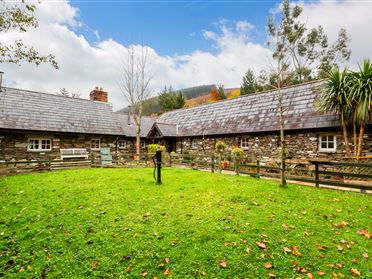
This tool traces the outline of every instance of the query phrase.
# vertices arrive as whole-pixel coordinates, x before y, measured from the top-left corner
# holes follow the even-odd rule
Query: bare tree
[[[147,47],[143,46],[140,47],[130,46],[127,50],[126,58],[122,66],[118,84],[121,91],[130,105],[130,112],[136,126],[136,154],[138,159],[140,154],[141,123],[143,112],[143,101],[150,96],[149,85],[153,77],[150,67],[150,63],[148,55],[148,51]]]

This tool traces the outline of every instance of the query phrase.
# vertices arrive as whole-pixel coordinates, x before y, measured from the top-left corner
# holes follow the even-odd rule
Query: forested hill
[[[186,88],[185,89],[175,90],[175,92],[177,92],[181,91],[185,98],[188,100],[201,96],[209,94],[210,90],[216,85],[210,84],[212,85],[204,85]],[[143,109],[144,115],[148,115],[157,114],[160,112],[160,108],[158,100],[158,96],[156,96],[148,99],[144,101],[143,105]],[[118,112],[124,112],[124,113],[128,112],[128,107],[118,110]]]

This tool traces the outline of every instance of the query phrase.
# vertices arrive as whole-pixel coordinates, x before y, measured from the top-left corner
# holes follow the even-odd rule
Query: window
[[[140,142],[140,147],[143,149],[146,147],[145,142],[146,141],[142,140]]]
[[[121,149],[126,149],[127,148],[126,145],[126,141],[124,140],[119,140],[118,143],[118,148]]]
[[[249,143],[248,139],[247,137],[243,137],[242,139],[241,137],[241,141],[240,145],[242,149],[248,149],[249,145],[248,143]]]
[[[336,137],[333,135],[322,135],[320,136],[319,137],[319,151],[324,152],[336,152]]]
[[[197,139],[193,139],[192,142],[192,149],[197,149],[198,147],[198,140]]]
[[[51,139],[37,139],[33,138],[28,140],[28,146],[27,150],[29,151],[33,151],[37,152],[42,151],[51,151],[52,148],[51,143]]]
[[[92,139],[91,142],[91,150],[100,150],[100,139]]]

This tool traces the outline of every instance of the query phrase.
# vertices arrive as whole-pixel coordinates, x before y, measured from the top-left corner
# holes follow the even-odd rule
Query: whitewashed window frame
[[[144,140],[140,140],[140,147],[141,149],[145,149],[146,147],[146,142]]]
[[[41,152],[52,151],[52,139],[50,138],[28,138],[28,140],[27,151],[32,152]],[[35,141],[37,141],[37,148],[32,148],[30,147],[36,145]],[[43,149],[43,146],[49,146],[48,148],[44,147]],[[31,142],[33,142],[33,144],[31,145]],[[42,142],[45,141],[44,143]]]
[[[101,147],[101,140],[97,138],[92,138],[91,141],[91,150],[95,151],[99,151]],[[97,148],[96,142],[98,142],[98,146]]]
[[[197,149],[199,144],[199,140],[197,139],[192,139],[192,143],[191,146],[192,144],[192,149]]]
[[[240,140],[240,145],[241,149],[246,150],[249,148],[249,141],[248,137],[242,137]]]
[[[335,153],[337,149],[337,144],[336,135],[329,134],[325,134],[323,135],[319,135],[318,142],[319,140],[319,144],[318,148],[319,152],[328,153]],[[330,140],[329,137],[333,137],[334,138]],[[333,145],[333,147],[329,147],[329,145]],[[325,147],[324,148],[323,143],[325,143]],[[325,141],[324,139],[325,137]]]
[[[122,140],[118,140],[118,148],[121,149],[127,149],[127,144],[126,140],[120,139]]]

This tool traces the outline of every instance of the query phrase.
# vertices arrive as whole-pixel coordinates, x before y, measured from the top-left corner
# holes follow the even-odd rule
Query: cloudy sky
[[[228,87],[240,87],[243,74],[250,68],[257,72],[270,67],[271,52],[265,47],[267,18],[276,11],[280,1],[162,1],[85,1],[43,0],[37,7],[38,28],[23,34],[11,33],[0,34],[0,41],[10,43],[16,39],[23,39],[27,44],[35,46],[42,54],[53,53],[56,57],[61,69],[55,70],[48,65],[35,66],[27,64],[15,65],[0,64],[0,70],[5,72],[5,85],[14,87],[55,93],[65,88],[86,98],[94,86],[100,86],[109,92],[109,98],[116,110],[126,104],[117,84],[121,64],[129,44],[144,44],[148,46],[154,78],[151,84],[151,89],[154,95],[165,85],[172,85],[175,89],[205,84],[220,83]],[[372,58],[372,37],[370,29],[372,25],[372,1],[304,1],[298,2],[304,9],[302,17],[309,28],[319,25],[323,26],[332,42],[340,28],[345,28],[352,38],[351,46],[352,52],[351,66],[365,58]]]

